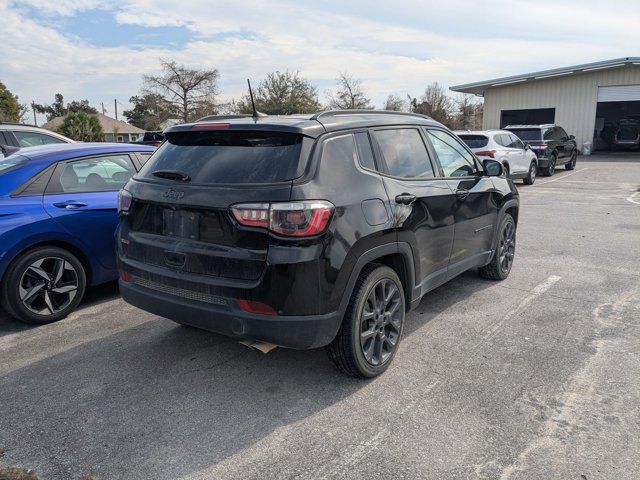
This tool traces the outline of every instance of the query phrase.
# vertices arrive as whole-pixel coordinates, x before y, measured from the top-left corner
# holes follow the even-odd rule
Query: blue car
[[[65,317],[79,304],[87,287],[117,279],[114,243],[114,232],[118,223],[117,210],[118,192],[142,166],[156,148],[150,146],[127,144],[88,143],[74,143],[24,148],[9,156],[0,158],[0,298],[2,305],[9,314],[25,322],[41,324],[56,321]]]

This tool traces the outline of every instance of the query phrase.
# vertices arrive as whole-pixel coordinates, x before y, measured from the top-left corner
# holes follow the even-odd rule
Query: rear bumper
[[[342,319],[338,312],[323,315],[295,316],[277,316],[253,314],[245,312],[230,299],[221,299],[215,303],[184,298],[180,296],[154,290],[141,285],[120,280],[120,293],[127,303],[152,313],[181,323],[232,337],[267,342],[294,349],[310,349],[324,346],[333,341]]]

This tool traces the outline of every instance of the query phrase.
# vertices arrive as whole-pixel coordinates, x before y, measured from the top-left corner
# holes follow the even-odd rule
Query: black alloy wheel
[[[360,345],[365,358],[372,366],[380,366],[389,360],[397,345],[402,329],[403,313],[400,308],[402,304],[401,293],[392,280],[385,278],[377,282],[370,291],[360,317]]]
[[[388,266],[371,264],[364,268],[357,281],[339,331],[333,341],[326,348],[329,357],[340,370],[351,376],[370,378],[381,374],[388,368],[400,345],[406,312],[405,305],[405,296],[402,283],[396,272]]]

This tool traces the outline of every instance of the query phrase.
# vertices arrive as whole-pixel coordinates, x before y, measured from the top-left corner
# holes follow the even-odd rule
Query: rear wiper
[[[184,182],[188,182],[192,179],[190,176],[181,172],[172,170],[159,170],[151,173],[156,177]]]

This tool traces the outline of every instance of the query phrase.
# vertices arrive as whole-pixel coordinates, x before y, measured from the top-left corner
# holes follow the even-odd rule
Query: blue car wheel
[[[29,323],[42,324],[54,322],[65,317],[76,308],[82,299],[86,286],[86,274],[80,261],[71,253],[63,249],[55,247],[41,247],[27,252],[16,259],[8,269],[3,284],[3,303],[9,314],[22,321]]]

